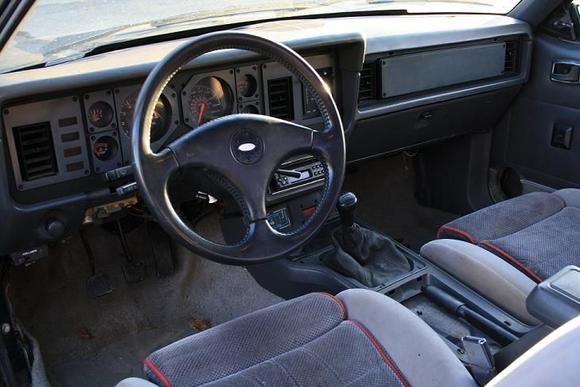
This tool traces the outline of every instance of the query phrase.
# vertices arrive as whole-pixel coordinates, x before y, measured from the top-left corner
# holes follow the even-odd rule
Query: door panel
[[[572,187],[580,187],[580,84],[570,84],[555,82],[550,79],[554,61],[563,60],[580,62],[580,44],[566,41],[541,34],[535,37],[532,68],[530,80],[516,99],[512,107],[494,134],[494,143],[492,155],[492,168],[498,171],[510,166],[524,179],[555,188]],[[571,135],[569,150],[564,148],[561,140],[559,145],[553,145],[554,129],[557,128],[556,139],[565,140],[565,135]]]

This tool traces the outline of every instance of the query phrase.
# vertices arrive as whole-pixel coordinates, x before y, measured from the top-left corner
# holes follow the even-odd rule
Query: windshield
[[[37,0],[30,11],[0,54],[0,73],[25,67],[77,58],[101,45],[175,31],[287,17],[363,11],[403,10],[409,13],[450,13],[454,12],[503,14],[509,12],[519,0],[455,0],[441,1],[425,0],[421,1],[403,0],[193,0],[186,1],[170,0]]]

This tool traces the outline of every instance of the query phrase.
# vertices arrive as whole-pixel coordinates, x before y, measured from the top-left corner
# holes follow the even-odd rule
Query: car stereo
[[[325,176],[325,170],[321,161],[311,160],[310,162],[292,166],[284,169],[278,169],[274,173],[271,185],[272,193],[274,193],[291,188],[295,186],[314,181],[323,179]]]

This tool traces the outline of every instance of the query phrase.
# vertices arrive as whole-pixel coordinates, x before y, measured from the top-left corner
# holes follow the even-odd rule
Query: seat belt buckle
[[[493,355],[492,355],[488,344],[485,338],[473,336],[466,336],[462,338],[462,342],[467,358],[468,362],[467,366],[476,381],[481,387],[488,383],[496,374],[496,372]]]

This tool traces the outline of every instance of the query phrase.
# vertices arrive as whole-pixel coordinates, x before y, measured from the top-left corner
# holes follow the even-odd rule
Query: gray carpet
[[[419,205],[415,199],[414,192],[414,172],[411,160],[400,154],[387,158],[383,157],[357,164],[354,172],[347,173],[343,188],[356,194],[359,200],[359,206],[357,219],[405,244],[417,252],[422,245],[431,240],[435,239],[437,230],[440,226],[459,216]]]
[[[127,285],[120,268],[124,261],[120,244],[116,236],[96,227],[89,230],[90,242],[96,258],[97,271],[108,273],[114,288],[113,293],[97,298],[89,297],[86,287],[86,281],[90,274],[90,267],[81,242],[78,236],[51,251],[51,257],[29,267],[14,268],[11,274],[11,297],[17,314],[26,328],[39,342],[49,378],[53,386],[112,386],[127,376],[142,376],[142,360],[152,351],[177,339],[196,332],[192,327],[193,320],[206,320],[213,326],[282,300],[259,286],[244,268],[220,265],[197,257],[182,248],[177,249],[177,272],[169,277],[157,278],[154,272],[150,244],[142,226],[128,234],[129,243],[135,256],[140,257],[146,262],[147,276],[143,282]]]

